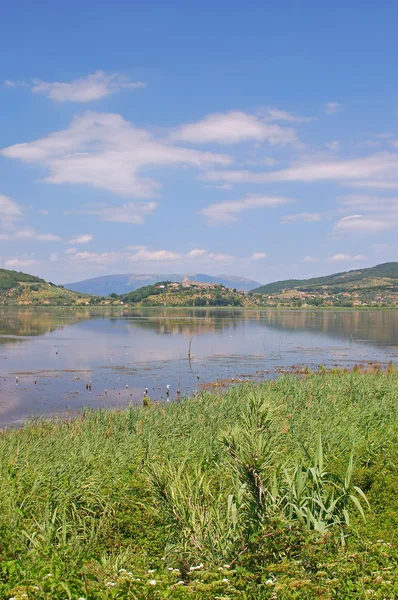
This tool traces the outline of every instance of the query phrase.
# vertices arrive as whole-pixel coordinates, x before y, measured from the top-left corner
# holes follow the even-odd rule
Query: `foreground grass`
[[[366,598],[398,598],[398,545],[398,374],[390,369],[390,373],[334,373],[308,376],[302,380],[289,376],[257,386],[246,384],[218,395],[211,392],[181,403],[120,411],[91,411],[72,421],[33,421],[20,430],[0,432],[0,598],[151,599]]]

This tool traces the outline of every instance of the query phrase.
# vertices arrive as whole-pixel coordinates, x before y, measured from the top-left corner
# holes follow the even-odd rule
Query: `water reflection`
[[[183,393],[191,393],[203,384],[219,379],[271,377],[294,365],[308,365],[315,369],[319,364],[344,366],[366,361],[396,361],[398,354],[398,311],[344,311],[185,309],[121,309],[102,311],[87,309],[0,310],[0,425],[22,419],[33,413],[61,413],[78,410],[85,406],[124,405],[142,400],[143,389],[148,386],[150,396],[155,400],[165,400],[165,385],[171,385],[171,398],[175,397],[178,384]],[[86,391],[86,384],[91,379],[92,393]],[[187,356],[191,344],[191,361]],[[19,378],[18,386],[14,381],[17,374]]]

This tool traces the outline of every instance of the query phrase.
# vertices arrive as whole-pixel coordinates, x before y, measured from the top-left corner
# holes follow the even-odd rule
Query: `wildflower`
[[[222,568],[229,569],[230,569],[230,565],[224,565],[224,567]]]
[[[32,589],[35,590],[39,590],[39,587],[35,585],[36,586],[32,586]]]
[[[224,583],[228,583],[230,581],[226,578],[222,578],[224,579],[222,580]]]
[[[43,579],[44,579],[48,578],[53,577],[52,573],[47,573],[49,574],[45,575]]]
[[[184,585],[184,581],[180,580],[175,584],[178,585]]]
[[[151,569],[147,571],[149,572],[147,573],[151,573],[150,574],[155,572],[155,569]]]
[[[148,583],[153,586],[155,586],[157,582],[155,581],[157,580],[149,580],[149,581]]]
[[[78,600],[87,600],[83,597],[79,597]]]
[[[114,587],[116,584],[117,583],[111,582],[107,582],[106,585],[108,587]]]
[[[202,569],[204,565],[203,564],[202,562],[200,565],[196,566],[192,566],[190,567],[190,571],[194,571]]]
[[[177,568],[176,568],[172,570],[174,571],[172,572],[176,573],[180,573],[180,570]]]
[[[12,598],[9,598],[9,600],[18,600],[14,597],[10,597]]]
[[[265,585],[269,586],[273,586],[274,585],[274,581],[272,579],[268,579],[267,581],[266,579]]]
[[[122,573],[127,573],[127,570],[125,569],[119,569],[119,571],[117,572]]]

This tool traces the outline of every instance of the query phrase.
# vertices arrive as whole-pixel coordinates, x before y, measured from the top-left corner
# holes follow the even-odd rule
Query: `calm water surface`
[[[120,310],[105,312],[91,312],[87,310],[56,309],[50,310],[0,309],[0,426],[20,422],[32,415],[71,414],[85,407],[118,406],[141,401],[146,386],[153,400],[166,400],[166,385],[170,384],[170,399],[174,399],[179,385],[182,394],[191,394],[209,382],[269,378],[293,367],[352,366],[357,363],[398,361],[398,311],[369,311],[247,310],[163,309]],[[92,384],[91,392],[85,389],[90,380]],[[191,358],[187,354],[191,344]]]

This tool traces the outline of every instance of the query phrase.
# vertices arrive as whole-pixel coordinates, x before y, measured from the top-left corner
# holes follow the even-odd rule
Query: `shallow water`
[[[398,311],[339,311],[279,310],[150,309],[99,311],[64,309],[0,309],[0,426],[19,422],[33,415],[73,414],[86,406],[124,406],[132,402],[141,402],[145,386],[153,400],[166,401],[166,385],[170,384],[170,400],[175,399],[179,387],[182,395],[191,394],[212,382],[217,382],[220,387],[232,380],[261,379],[274,377],[281,372],[301,369],[307,366],[316,370],[321,364],[327,367],[350,367],[358,363],[376,362],[385,363],[398,360]],[[91,391],[85,388],[91,380]]]

